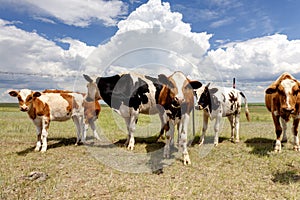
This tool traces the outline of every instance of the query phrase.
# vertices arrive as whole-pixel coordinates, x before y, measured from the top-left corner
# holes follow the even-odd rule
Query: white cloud
[[[111,1],[99,0],[91,0],[87,1],[79,0],[42,0],[44,1],[36,0],[9,0],[11,1],[0,0],[2,7],[7,6],[18,7],[13,9],[23,10],[27,10],[38,19],[43,19],[44,22],[47,17],[53,17],[61,21],[66,24],[71,25],[82,27],[88,26],[94,21],[103,21],[104,24],[108,26],[113,26],[117,24],[118,18],[124,16],[122,15],[127,14],[127,5],[121,1],[115,0]],[[53,20],[49,19],[46,21],[53,23]]]
[[[163,3],[159,0],[151,0],[139,7],[128,16],[127,19],[123,20],[118,23],[118,31],[107,44],[99,46],[95,52],[91,55],[87,62],[86,72],[91,74],[96,73],[99,75],[102,73],[106,75],[131,70],[138,70],[138,68],[145,73],[155,75],[162,73],[160,69],[168,74],[176,70],[180,70],[195,77],[201,73],[196,66],[210,47],[209,40],[213,35],[204,33],[198,33],[192,32],[190,24],[182,22],[182,14],[175,12],[171,12],[170,3]]]
[[[292,73],[300,73],[300,40],[295,40],[289,41],[286,35],[275,34],[274,35],[251,39],[246,41],[228,44],[226,47],[215,50],[208,51],[207,62],[214,65],[225,74],[225,73],[230,76],[237,75],[243,79],[271,79],[285,71]]]
[[[52,41],[50,41],[33,32],[27,32],[19,29],[11,23],[0,19],[0,60],[1,82],[0,84],[1,88],[11,87],[12,83],[18,88],[30,87],[31,88],[46,88],[59,87],[59,82],[69,81],[76,76],[84,60],[95,47],[90,47],[79,41],[68,38],[62,39],[61,42],[69,43],[71,47],[67,50],[64,50],[58,46]]]

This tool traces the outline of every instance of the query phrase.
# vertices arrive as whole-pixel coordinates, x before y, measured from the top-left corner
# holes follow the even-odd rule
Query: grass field
[[[272,153],[275,136],[274,129],[270,114],[263,105],[253,105],[249,106],[252,122],[246,122],[243,108],[242,113],[240,130],[241,142],[237,144],[229,142],[230,135],[229,124],[225,119],[220,138],[220,144],[215,148],[211,143],[213,134],[208,134],[205,145],[200,147],[195,144],[199,138],[201,125],[200,124],[201,112],[196,110],[196,132],[195,137],[190,132],[190,140],[193,141],[189,149],[192,165],[184,166],[181,160],[181,156],[175,151],[170,159],[166,160],[161,158],[162,154],[163,140],[156,142],[154,136],[158,134],[159,122],[156,116],[150,116],[141,115],[137,125],[136,136],[136,146],[134,152],[128,152],[122,145],[126,138],[124,131],[125,126],[121,118],[114,114],[108,107],[104,107],[97,122],[102,139],[100,142],[93,139],[92,133],[88,132],[88,140],[87,145],[75,146],[75,127],[71,121],[61,123],[57,122],[51,123],[49,132],[47,153],[33,152],[36,141],[35,127],[26,114],[19,111],[16,106],[1,104],[0,109],[0,189],[0,199],[300,199],[300,154],[292,150],[292,136],[289,128],[288,137],[289,141],[285,144],[281,153]],[[43,172],[47,176],[43,178],[30,178],[29,174],[34,171]]]

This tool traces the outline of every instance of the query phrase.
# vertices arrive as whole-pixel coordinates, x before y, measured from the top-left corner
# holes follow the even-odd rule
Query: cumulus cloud
[[[45,17],[50,17],[55,18],[61,21],[66,24],[71,25],[82,27],[88,26],[94,21],[102,21],[105,25],[110,26],[114,26],[117,22],[120,17],[127,13],[127,5],[121,1],[115,0],[111,1],[99,0],[91,0],[87,1],[77,0],[42,0],[44,1],[36,0],[12,0],[10,1],[0,0],[1,6],[13,6],[18,7],[15,9],[24,10],[28,10],[34,15],[36,15],[35,19],[41,19],[45,22],[46,21],[53,23],[53,20],[47,19]]]
[[[218,49],[209,51],[206,60],[207,64],[213,65],[228,77],[237,76],[241,79],[256,80],[271,80],[280,74],[286,71],[295,74],[300,73],[300,40],[288,40],[287,35],[277,34],[251,39],[241,42],[231,43]]]
[[[165,72],[168,74],[176,70],[180,70],[191,76],[198,77],[200,73],[197,66],[199,62],[210,47],[209,40],[212,35],[205,32],[201,33],[191,32],[191,25],[182,21],[182,14],[171,11],[169,3],[162,2],[159,0],[151,0],[142,5],[134,11],[124,20],[118,22],[118,31],[107,44],[99,46],[91,55],[87,61],[87,66],[86,71],[91,74],[95,73],[107,75],[133,70],[143,72],[152,75],[156,75]]]
[[[18,28],[11,23],[0,19],[0,58],[1,82],[0,84],[1,88],[7,88],[14,81],[16,87],[20,88],[27,87],[31,87],[40,88],[44,86],[41,82],[46,82],[49,86],[43,88],[58,87],[56,81],[63,81],[69,76],[76,76],[81,65],[84,60],[94,49],[79,41],[69,38],[61,39],[62,42],[70,44],[70,48],[68,50],[64,50],[58,46],[52,41],[46,39],[34,32],[27,32]],[[46,79],[42,77],[46,75]]]

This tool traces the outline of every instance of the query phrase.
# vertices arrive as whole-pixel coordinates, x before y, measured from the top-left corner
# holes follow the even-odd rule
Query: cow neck
[[[27,112],[28,115],[33,121],[36,117],[36,110],[33,105],[33,102],[32,102],[29,107],[29,110]]]

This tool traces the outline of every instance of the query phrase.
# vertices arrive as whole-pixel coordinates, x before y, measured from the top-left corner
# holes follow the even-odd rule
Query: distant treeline
[[[18,103],[0,103],[0,107],[18,107]],[[265,103],[248,103],[248,106],[265,106]],[[102,107],[108,107],[108,105],[106,104],[101,104]]]

